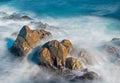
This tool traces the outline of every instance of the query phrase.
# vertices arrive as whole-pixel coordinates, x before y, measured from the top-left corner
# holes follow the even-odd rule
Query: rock
[[[26,15],[22,16],[21,15],[17,13],[12,13],[14,14],[4,16],[3,18],[5,19],[16,20],[32,20],[32,18]]]
[[[30,47],[24,38],[20,36],[18,36],[13,45],[10,49],[10,50],[14,55],[18,56],[22,56],[26,55],[29,51],[30,50],[32,49]]]
[[[76,57],[81,60],[81,62],[88,65],[92,64],[92,62],[88,52],[84,49],[83,48],[79,49],[74,48],[71,53],[71,55]]]
[[[115,47],[111,45],[109,45],[106,47],[106,51],[111,54],[117,53],[118,49]]]
[[[94,72],[88,72],[86,73],[81,76],[77,76],[72,79],[71,80],[71,81],[75,81],[86,80],[95,80],[99,78],[98,74]]]
[[[24,20],[31,20],[33,19],[28,16],[22,16],[21,19]]]
[[[5,19],[9,19],[16,20],[20,19],[20,14],[14,13],[6,17],[3,18]]]
[[[70,53],[71,52],[73,47],[70,41],[66,39],[61,42],[66,48],[68,53]]]
[[[118,55],[119,54],[120,46],[120,38],[113,38],[111,41],[104,45],[105,50],[110,54],[117,54]]]
[[[40,44],[40,40],[45,38],[50,35],[50,32],[48,32],[44,30],[32,30],[28,27],[30,26],[23,26],[23,27],[20,31],[13,45],[10,50],[12,53],[18,56],[23,56],[27,54],[30,50],[31,49],[33,49],[39,42]]]
[[[72,70],[78,69],[82,68],[82,65],[80,61],[73,57],[70,57],[66,59],[66,66],[65,64],[66,68],[68,68]]]
[[[40,56],[37,58],[39,58],[39,62],[41,65],[50,66],[50,67],[53,66],[53,61],[51,57],[50,51],[46,48],[42,48],[39,53]]]
[[[112,41],[118,40],[119,42],[120,40],[120,38],[113,38]]]
[[[120,38],[113,38],[111,41],[113,44],[119,47],[120,47]]]
[[[58,68],[62,68],[65,65],[65,61],[68,55],[68,51],[67,51],[68,47],[66,47],[61,43],[59,41],[56,40],[53,40],[46,43],[42,46],[42,49],[45,49],[45,48],[49,50],[50,53],[51,60],[50,60],[51,61],[50,64],[52,64],[52,68],[53,66]],[[43,55],[42,55],[41,51],[39,52],[39,57],[41,57],[42,56],[43,57]],[[41,59],[39,59],[39,62],[42,63]],[[48,58],[46,57],[48,55],[44,56],[44,58]],[[48,59],[45,59],[45,60],[48,60]],[[49,62],[49,61],[46,61],[46,62]],[[41,50],[41,49],[40,50]],[[43,50],[42,50],[43,51]],[[47,54],[47,53],[46,53]],[[52,61],[51,60],[52,60]],[[47,65],[47,64],[46,65]]]

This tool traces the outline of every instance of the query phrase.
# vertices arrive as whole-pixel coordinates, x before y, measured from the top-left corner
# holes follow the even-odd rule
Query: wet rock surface
[[[66,68],[68,68],[74,70],[82,68],[82,65],[80,61],[73,57],[70,57],[66,59]]]
[[[10,50],[12,53],[18,56],[24,56],[32,49],[39,43],[40,43],[41,40],[46,38],[51,35],[51,33],[44,30],[43,29],[39,30],[32,30],[28,27],[30,26],[23,26],[23,27],[20,31],[13,45]]]
[[[80,60],[82,60],[80,61],[86,65],[91,65],[92,63],[91,57],[89,56],[90,54],[86,49],[82,48],[73,48],[72,52],[71,53],[72,56],[76,57]]]
[[[51,40],[53,41],[50,41],[46,43],[42,46],[42,49],[40,49],[39,56],[40,58],[41,57],[48,58],[43,55],[47,54],[49,57],[49,61],[48,59],[45,60],[48,60],[47,62],[51,63],[49,64],[51,67],[56,66],[54,67],[60,68],[64,66],[65,66],[65,61],[69,53],[67,49],[73,49],[70,47],[66,47],[60,42],[56,40]],[[39,58],[40,64],[44,63],[44,64],[48,65],[45,63],[40,61],[42,60]],[[47,52],[43,52],[46,50],[47,50]],[[69,41],[68,41],[69,43],[71,42]]]
[[[74,82],[84,80],[95,80],[99,78],[98,74],[94,72],[90,72],[83,67],[83,62],[84,64],[84,65],[89,64],[91,64],[91,60],[88,51],[84,49],[73,49],[73,46],[70,40],[66,39],[62,40],[61,42],[57,40],[52,40],[47,42],[42,45],[41,46],[39,45],[41,41],[41,40],[46,39],[51,36],[51,33],[47,31],[43,30],[45,29],[47,25],[41,27],[43,28],[39,30],[31,30],[30,27],[25,25],[20,31],[13,45],[10,49],[10,50],[14,55],[19,56],[24,56],[28,54],[30,50],[33,50],[36,46],[40,46],[40,48],[37,50],[37,54],[33,55],[33,57],[36,57],[37,55],[38,62],[38,66],[44,68],[47,72],[51,72],[54,75],[62,77],[62,79],[64,79],[70,82]],[[81,74],[79,75],[73,72],[76,71],[76,70],[82,72],[80,73],[84,73],[81,76]],[[24,16],[26,17],[22,17],[26,19],[29,17]],[[68,56],[71,55],[73,56]],[[16,33],[15,34],[16,36]]]
[[[97,80],[99,78],[97,73],[93,72],[87,72],[81,76],[76,76],[72,79],[70,80],[73,82],[83,80]]]

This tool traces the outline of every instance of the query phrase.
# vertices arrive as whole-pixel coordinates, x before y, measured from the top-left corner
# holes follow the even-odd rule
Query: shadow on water
[[[36,46],[28,56],[28,60],[36,64],[38,64],[38,51],[41,47],[42,46],[37,46],[37,48]]]
[[[14,42],[15,41],[11,38],[5,38],[6,44],[6,46],[9,50],[10,46],[11,48],[12,46]]]

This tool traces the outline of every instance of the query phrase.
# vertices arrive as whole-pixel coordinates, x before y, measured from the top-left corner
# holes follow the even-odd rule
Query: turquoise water
[[[6,2],[3,0],[3,2],[2,3],[10,6],[13,7],[17,8],[19,10],[24,11],[28,11],[33,12],[39,16],[47,16],[45,15],[55,17],[64,16],[62,17],[71,16],[88,15],[103,16],[110,17],[118,19],[120,19],[120,1],[118,0],[53,0],[55,1],[47,0],[18,0],[20,1],[16,0],[7,0]]]

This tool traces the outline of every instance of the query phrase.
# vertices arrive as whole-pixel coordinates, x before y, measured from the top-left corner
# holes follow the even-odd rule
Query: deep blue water
[[[6,5],[17,8],[19,10],[23,12],[24,11],[28,11],[33,12],[38,16],[45,16],[60,17],[77,16],[81,15],[85,15],[100,16],[108,17],[118,19],[120,19],[120,0],[0,0],[1,5]]]

